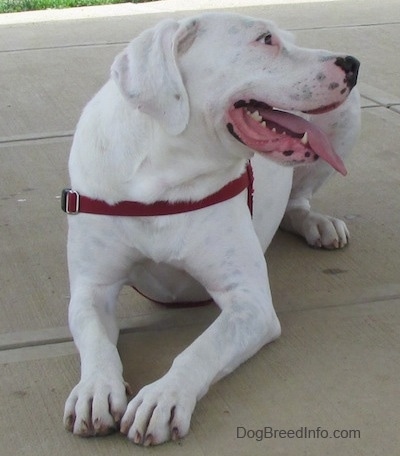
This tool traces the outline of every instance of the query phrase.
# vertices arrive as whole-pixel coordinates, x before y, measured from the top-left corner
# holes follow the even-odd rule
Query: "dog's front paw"
[[[130,402],[121,422],[121,432],[127,435],[128,438],[135,443],[147,446],[160,444],[171,439],[176,440],[185,436],[189,430],[191,418],[196,402],[196,396],[192,393],[183,385],[168,379],[168,374],[159,380],[141,389],[137,396]]]
[[[106,435],[118,430],[119,424],[127,406],[127,395],[131,394],[129,385],[121,379],[114,378],[110,375],[105,374],[98,374],[92,378],[85,380],[81,380],[79,384],[74,387],[66,401],[64,415],[64,424],[67,430],[77,435],[84,437],[89,437],[99,435]]]
[[[307,210],[302,208],[295,208],[287,211],[282,221],[281,226],[282,229],[293,232],[305,238],[308,244],[314,248],[337,249],[345,247],[348,243],[349,239],[349,232],[345,222],[339,219]]]

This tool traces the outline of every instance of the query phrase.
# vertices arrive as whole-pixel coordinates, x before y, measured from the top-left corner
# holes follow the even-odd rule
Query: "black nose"
[[[347,86],[351,89],[355,86],[357,82],[357,78],[360,65],[360,62],[355,58],[351,56],[343,57],[338,57],[334,63],[342,69],[343,69],[346,75],[345,80]]]

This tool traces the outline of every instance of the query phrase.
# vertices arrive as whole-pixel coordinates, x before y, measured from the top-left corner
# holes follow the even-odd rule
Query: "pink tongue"
[[[268,109],[258,109],[259,112],[264,120],[273,122],[290,131],[297,134],[301,134],[308,133],[308,142],[315,153],[323,159],[344,176],[348,173],[343,162],[333,149],[326,134],[316,126],[301,117],[283,111]]]

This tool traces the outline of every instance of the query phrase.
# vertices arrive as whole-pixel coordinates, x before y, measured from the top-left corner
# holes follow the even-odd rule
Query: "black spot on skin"
[[[247,105],[247,104],[244,100],[241,100],[237,101],[235,104],[234,102],[234,107],[238,109],[239,108],[241,108]]]
[[[329,90],[333,90],[339,87],[339,84],[337,83],[333,83],[329,84],[328,88]]]
[[[251,99],[249,103],[251,106],[257,109],[259,108],[264,109],[269,109],[270,107],[269,105],[263,102],[257,100]]]
[[[322,81],[327,78],[326,77],[323,73],[322,73],[318,73],[316,77],[316,80],[318,81]]]
[[[320,158],[319,157],[316,153],[314,156],[314,161],[316,161]]]
[[[308,158],[312,155],[311,154],[310,151],[306,151],[308,152],[305,152],[305,157]]]
[[[331,60],[335,60],[337,58],[334,56],[322,56],[324,57],[320,57],[319,60],[321,62],[326,62]]]
[[[236,133],[234,130],[233,125],[230,123],[228,123],[227,126],[227,128],[231,135],[240,142],[244,144],[244,143]]]
[[[342,94],[344,94],[345,93],[347,89],[343,89],[339,92]]]
[[[312,99],[313,95],[312,87],[311,89],[309,86],[305,86],[302,92],[303,96],[302,98],[303,100],[307,100]]]
[[[292,150],[287,150],[283,152],[283,155],[288,157],[292,155],[293,155],[294,151]]]

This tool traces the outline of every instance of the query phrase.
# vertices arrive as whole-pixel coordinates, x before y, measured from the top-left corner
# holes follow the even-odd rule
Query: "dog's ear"
[[[126,49],[117,56],[111,68],[111,77],[117,84],[122,92],[131,102],[139,110],[153,117],[160,122],[167,132],[173,135],[177,135],[183,132],[188,124],[190,112],[188,95],[183,82],[177,62],[178,54],[185,52],[194,41],[198,25],[196,21],[180,25],[177,21],[167,20],[160,23],[155,27],[144,32],[131,42]]]

